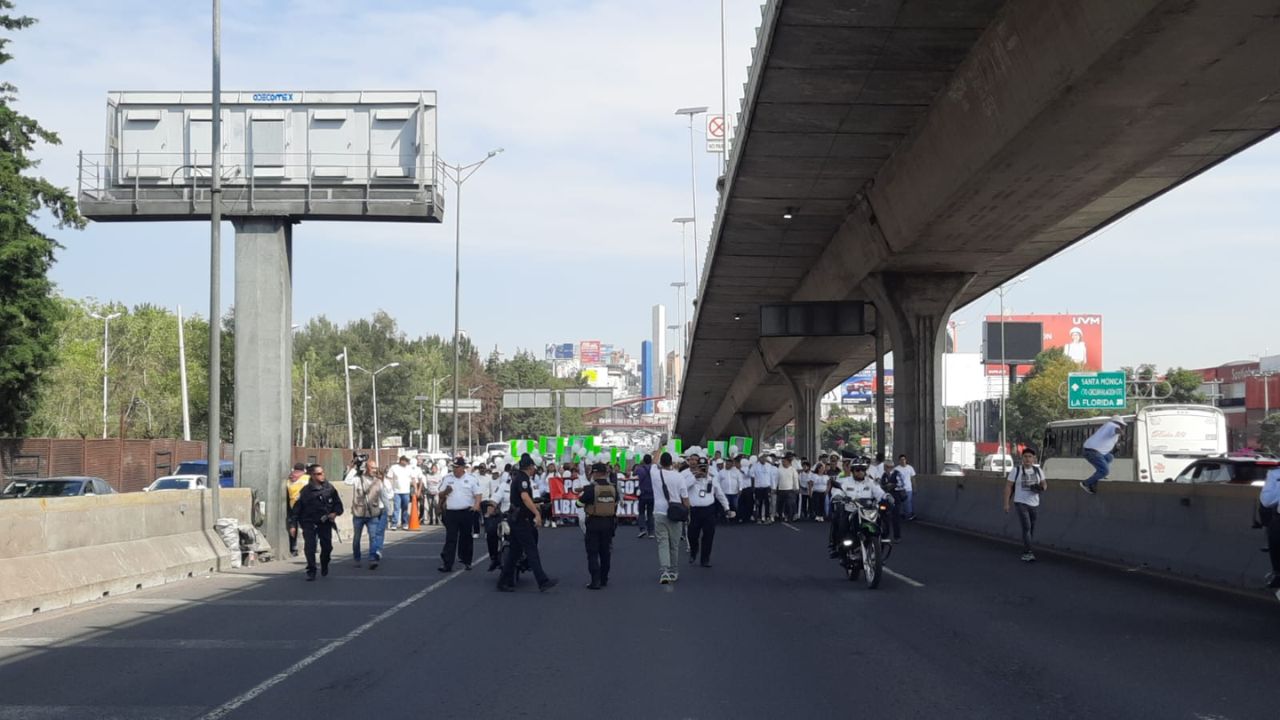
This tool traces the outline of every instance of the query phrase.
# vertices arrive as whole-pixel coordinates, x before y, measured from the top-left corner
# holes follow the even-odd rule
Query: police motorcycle
[[[891,509],[885,499],[863,498],[852,498],[843,493],[832,501],[833,511],[842,514],[837,520],[839,528],[834,537],[835,545],[833,553],[844,569],[848,580],[857,581],[861,575],[869,589],[877,589],[883,575],[884,565],[892,551],[892,545],[883,542],[883,519]]]

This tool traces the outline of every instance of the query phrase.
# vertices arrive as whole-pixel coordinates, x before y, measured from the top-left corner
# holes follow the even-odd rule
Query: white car
[[[943,476],[963,476],[964,474],[962,466],[958,463],[948,462],[944,462],[941,474]]]
[[[207,477],[203,475],[171,475],[158,478],[151,485],[144,489],[144,492],[171,490],[207,489]]]

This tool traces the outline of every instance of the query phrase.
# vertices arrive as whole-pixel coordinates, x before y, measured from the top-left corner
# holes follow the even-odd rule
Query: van
[[[208,476],[208,460],[193,460],[181,463],[171,475],[201,475]],[[229,460],[221,460],[219,464],[219,487],[230,488],[235,487],[234,478],[234,463]]]
[[[992,472],[1007,473],[1013,468],[1013,461],[1010,455],[1004,454],[989,455],[984,458],[982,465],[982,471]]]

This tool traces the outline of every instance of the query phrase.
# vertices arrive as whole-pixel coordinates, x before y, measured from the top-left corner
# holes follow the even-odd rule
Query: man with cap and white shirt
[[[711,568],[710,559],[720,507],[728,517],[733,518],[732,508],[717,478],[708,471],[704,461],[696,459],[691,467],[692,482],[689,488],[690,519],[688,525],[689,551],[689,564],[699,559],[702,567]]]
[[[739,497],[743,487],[744,479],[740,466],[741,456],[729,458],[725,469],[717,475],[717,479],[723,492],[728,500],[730,510],[736,513],[738,509]]]
[[[771,524],[773,516],[771,501],[773,491],[777,485],[777,470],[772,463],[773,458],[771,453],[765,453],[760,460],[752,469],[752,477],[754,481],[755,507],[755,515],[757,524]]]
[[[1083,456],[1096,470],[1091,476],[1080,483],[1081,488],[1090,494],[1097,494],[1097,483],[1108,476],[1110,466],[1114,459],[1113,451],[1123,435],[1126,422],[1121,416],[1112,416],[1083,443]]]
[[[408,454],[400,456],[396,464],[392,465],[386,472],[386,478],[392,485],[394,496],[393,504],[391,508],[390,527],[393,529],[408,530],[411,491],[416,475]]]
[[[782,522],[793,521],[795,516],[800,485],[799,471],[796,465],[796,459],[794,453],[787,453],[782,460],[782,466],[776,469],[777,518]]]
[[[441,572],[452,572],[455,558],[461,560],[466,570],[470,570],[473,558],[472,516],[479,511],[482,494],[480,482],[474,475],[466,472],[467,463],[461,456],[454,460],[454,473],[442,480],[440,494],[446,537],[445,544],[441,554],[442,565],[437,569]]]

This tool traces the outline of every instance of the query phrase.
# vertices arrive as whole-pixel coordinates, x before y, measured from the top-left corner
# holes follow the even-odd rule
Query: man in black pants
[[[584,539],[590,577],[587,589],[597,590],[607,586],[611,562],[611,546],[616,526],[617,508],[620,496],[617,486],[609,480],[609,468],[604,462],[595,462],[591,469],[591,483],[583,488],[579,501],[585,510]]]
[[[516,564],[522,555],[526,558],[541,591],[546,591],[557,584],[557,580],[548,577],[542,567],[539,554],[537,528],[541,523],[542,517],[534,501],[532,476],[537,465],[527,452],[520,459],[517,472],[512,476],[510,495],[511,508],[509,517],[510,533],[508,553],[504,558],[501,575],[497,587],[498,591],[513,592],[515,588],[515,572]]]
[[[316,576],[316,551],[318,542],[320,551],[320,575],[327,576],[332,550],[333,519],[345,512],[339,493],[326,479],[322,465],[314,464],[309,469],[310,482],[300,492],[293,508],[293,519],[302,529],[304,540],[304,552],[307,564],[306,573],[308,581],[314,581]]]
[[[441,572],[452,572],[455,557],[461,560],[466,570],[470,570],[473,558],[473,545],[472,528],[482,497],[478,479],[473,475],[466,473],[466,461],[460,457],[455,460],[453,474],[443,479],[440,488],[440,502],[443,507],[443,517],[446,530],[446,541],[441,555],[442,565],[437,569]]]
[[[722,508],[727,517],[733,518],[733,510],[717,479],[710,476],[704,461],[700,460],[698,464],[692,468],[694,483],[689,489],[690,518],[688,530],[689,546],[689,564],[699,561],[702,567],[711,568],[710,558],[712,551],[719,509]]]

